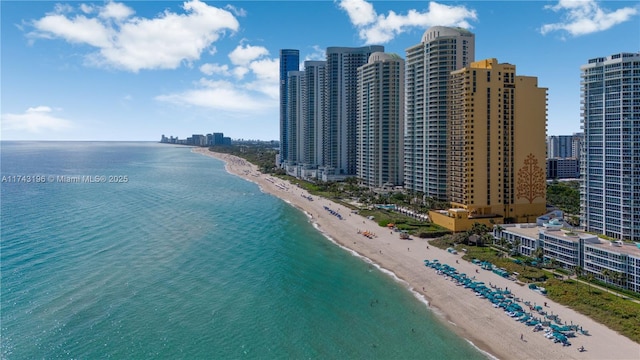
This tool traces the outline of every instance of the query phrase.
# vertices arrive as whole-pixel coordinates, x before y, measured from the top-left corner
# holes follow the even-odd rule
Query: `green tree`
[[[619,278],[621,287],[626,289],[628,284],[628,280],[629,274],[621,272],[617,274],[619,274]]]
[[[486,244],[492,244],[494,239],[492,233],[488,232],[480,236],[482,245],[483,246]]]
[[[574,272],[576,276],[576,286],[577,288],[580,281],[579,278],[581,277],[583,273],[583,269],[580,265],[574,267]]]
[[[590,295],[592,292],[592,288],[591,284],[594,280],[595,277],[594,276],[592,273],[588,273],[586,277],[589,284],[589,291]]]
[[[584,271],[582,267],[578,265],[579,266],[575,266],[574,269],[573,269],[576,276],[578,278],[582,276],[583,272]]]
[[[454,243],[459,244],[463,244],[467,245],[469,244],[468,239],[469,241],[469,234],[466,232],[460,232],[453,235],[453,239]]]
[[[578,181],[561,182],[555,181],[547,185],[547,193],[546,195],[547,203],[558,208],[566,213],[574,215],[580,213],[580,206],[579,183]],[[568,222],[573,222],[572,218],[569,217]],[[579,218],[578,220],[578,226],[579,224]]]
[[[611,278],[613,282],[614,285],[619,287],[620,286],[620,282],[622,275],[620,272],[616,271],[612,271],[611,274]]]
[[[483,223],[475,222],[472,224],[471,232],[474,234],[479,235],[483,235],[488,232],[490,231],[489,227]]]
[[[610,281],[612,277],[613,272],[612,271],[608,269],[604,269],[601,273],[605,279],[605,283],[609,284]]]
[[[542,261],[544,255],[544,251],[542,247],[537,247],[532,253],[532,257],[539,261]]]
[[[516,256],[520,254],[520,250],[521,240],[519,239],[515,239],[513,243],[513,251]]]

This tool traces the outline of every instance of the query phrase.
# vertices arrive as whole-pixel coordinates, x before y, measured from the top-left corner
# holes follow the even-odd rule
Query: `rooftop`
[[[631,255],[637,258],[640,258],[640,247],[638,247],[637,243],[633,243],[623,242],[619,245],[613,242],[606,240],[601,239],[600,243],[596,244],[588,244],[590,245],[608,252],[613,252],[622,254]]]
[[[573,231],[574,236],[568,230],[548,230],[544,227],[533,224],[506,224],[500,225],[504,232],[509,232],[520,236],[533,239],[537,239],[540,232],[553,237],[563,238],[570,241],[577,242],[581,239],[588,245],[605,251],[629,255],[640,258],[640,247],[639,243],[632,243],[619,241],[617,242],[602,239],[595,235],[579,231]]]
[[[536,224],[526,224],[505,224],[500,226],[504,229],[503,232],[509,232],[525,237],[533,239],[537,239],[539,232],[542,228],[537,226]]]

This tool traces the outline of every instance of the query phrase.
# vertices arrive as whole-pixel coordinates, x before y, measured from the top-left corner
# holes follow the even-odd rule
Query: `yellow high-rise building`
[[[496,59],[487,59],[473,63],[468,67],[451,72],[449,92],[448,156],[448,193],[452,208],[447,211],[437,211],[429,213],[433,221],[454,231],[469,230],[475,221],[489,226],[506,222],[534,222],[536,217],[545,213],[546,205],[546,131],[547,89],[538,87],[536,77],[516,76],[516,67],[510,63],[499,64]]]

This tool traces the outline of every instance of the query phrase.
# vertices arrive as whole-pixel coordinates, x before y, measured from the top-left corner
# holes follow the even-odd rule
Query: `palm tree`
[[[490,230],[487,226],[487,225],[477,222],[474,222],[472,226],[471,232],[474,234],[481,235],[486,233]]]
[[[579,265],[574,267],[574,272],[576,275],[576,277],[580,277],[583,273],[584,269],[580,266]]]
[[[622,273],[621,273],[617,271],[612,271],[611,274],[611,276],[613,283],[614,286],[619,287],[619,283],[622,276]]]
[[[491,232],[489,232],[481,236],[483,245],[489,243],[493,243],[494,239],[494,238]]]
[[[536,260],[541,261],[544,255],[544,251],[541,247],[537,247],[532,253],[532,258],[533,256]]]
[[[601,273],[603,275],[605,279],[605,283],[608,284],[610,279],[611,279],[613,273],[612,271],[608,269],[604,269]]]
[[[594,279],[594,275],[592,273],[588,273],[586,277],[587,277],[587,281],[589,282],[589,292],[591,295],[591,284]]]
[[[576,275],[576,287],[578,287],[579,282],[579,278],[582,274],[583,273],[583,269],[580,265],[574,267],[574,272]]]
[[[461,243],[469,245],[468,244],[468,234],[465,232],[458,232],[460,233],[456,233],[453,237],[454,242],[457,243]]]
[[[621,272],[620,274],[619,272],[620,278],[621,287],[625,289],[627,288],[628,274],[626,273]]]
[[[520,250],[521,240],[519,239],[515,239],[513,243],[514,255],[516,255],[516,256],[520,254]]]

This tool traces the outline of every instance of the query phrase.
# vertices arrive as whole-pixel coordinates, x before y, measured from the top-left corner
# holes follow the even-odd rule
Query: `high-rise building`
[[[322,150],[323,128],[323,121],[326,108],[324,104],[325,88],[325,77],[326,61],[305,61],[304,65],[302,117],[303,121],[301,145],[302,149],[302,156],[300,160],[305,168],[316,168],[323,164]]]
[[[287,150],[286,148],[287,159],[283,161],[285,165],[296,165],[301,161],[302,155],[302,132],[303,126],[302,99],[303,79],[304,71],[289,71],[287,75],[287,100],[286,121],[287,127],[286,131],[287,135]]]
[[[574,136],[570,135],[552,135],[547,138],[547,158],[571,158],[576,156],[573,152],[573,146]]]
[[[356,175],[367,186],[378,188],[391,185],[395,186],[402,185],[403,181],[404,91],[404,61],[399,55],[376,52],[369,57],[368,63],[358,68],[357,107],[357,115]]]
[[[215,131],[212,135],[213,137],[213,141],[212,145],[223,145],[224,133],[215,133]]]
[[[468,67],[452,72],[450,88],[450,99],[448,148],[449,196],[452,208],[447,212],[431,212],[430,216],[434,222],[456,231],[468,230],[476,221],[490,226],[494,223],[511,222],[530,222],[546,212],[546,180],[545,157],[547,89],[538,87],[537,78],[526,76],[516,76],[516,65],[498,62],[495,58],[471,63]]]
[[[580,170],[579,159],[575,158],[548,158],[546,162],[547,170],[547,179],[579,179]]]
[[[289,141],[291,134],[288,133],[289,125],[287,122],[287,110],[288,106],[287,85],[287,73],[290,71],[299,71],[299,50],[291,49],[280,49],[280,71],[279,69],[280,88],[280,162],[285,162],[289,160],[289,156],[288,152],[289,146]]]
[[[206,140],[206,136],[201,134],[193,134],[191,138],[191,144],[197,146],[206,146],[207,144]]]
[[[583,148],[581,160],[581,221],[587,231],[601,233],[614,239],[640,241],[640,52],[638,53],[621,53],[603,57],[589,59],[587,64],[581,66],[582,127],[584,131]]]
[[[323,156],[324,174],[329,178],[355,176],[356,172],[356,115],[357,83],[357,68],[367,63],[369,56],[375,52],[384,52],[384,46],[372,45],[357,48],[347,47],[329,47],[326,51],[326,94],[325,92],[327,110],[323,125]]]
[[[547,137],[547,179],[575,179],[579,178],[580,172],[579,160],[580,154],[580,146],[582,139],[582,133],[575,133],[572,135],[553,135]]]
[[[406,49],[406,122],[404,183],[406,189],[419,192],[436,199],[447,200],[447,127],[448,115],[447,94],[450,72],[468,66],[475,58],[475,35],[466,29],[435,26],[425,31],[419,44]]]
[[[581,157],[582,145],[584,137],[584,133],[579,132],[581,133],[574,133],[572,137],[572,151],[573,157],[574,157],[579,160]]]

